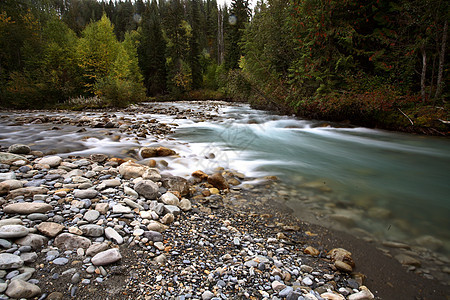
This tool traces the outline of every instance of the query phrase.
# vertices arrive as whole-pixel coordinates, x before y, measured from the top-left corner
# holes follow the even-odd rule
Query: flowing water
[[[119,143],[111,137],[121,132],[102,129],[88,128],[86,132],[77,132],[79,127],[58,124],[61,130],[50,130],[49,125],[40,124],[12,126],[7,114],[0,114],[0,142],[4,147],[14,143],[30,144],[35,151],[50,145],[67,155],[71,154],[84,155],[92,153],[103,153],[120,156],[125,156],[142,146],[164,145],[180,153],[180,158],[164,158],[170,163],[166,171],[176,175],[187,175],[199,168],[211,173],[218,166],[234,169],[250,177],[259,178],[269,175],[276,175],[279,179],[279,197],[299,215],[311,221],[341,228],[360,228],[377,239],[398,241],[427,247],[445,254],[450,253],[450,139],[410,135],[370,129],[348,127],[317,121],[308,121],[286,116],[279,116],[264,111],[252,109],[247,105],[210,104],[188,103],[175,103],[151,104],[165,108],[175,106],[181,110],[188,110],[214,115],[208,120],[181,118],[159,114],[146,114],[145,110],[138,114],[116,113],[120,116],[144,120],[155,118],[163,122],[172,124],[174,133],[167,138],[159,139],[153,137],[138,139],[132,136],[122,136]],[[74,118],[77,114],[71,113],[67,117]]]

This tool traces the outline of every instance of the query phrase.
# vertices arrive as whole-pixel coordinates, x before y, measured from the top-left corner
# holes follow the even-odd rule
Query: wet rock
[[[87,238],[68,233],[62,233],[56,237],[54,244],[57,247],[64,250],[75,250],[79,248],[82,248],[87,249],[91,245],[91,241]]]
[[[101,163],[105,162],[108,158],[108,156],[104,154],[91,154],[89,158],[94,162]]]
[[[41,235],[31,233],[26,236],[15,241],[17,245],[26,246],[30,246],[34,249],[36,250],[41,248],[48,243],[48,239],[45,237]]]
[[[48,157],[44,157],[38,160],[38,163],[44,165],[48,165],[53,168],[57,167],[61,164],[62,160],[62,158],[58,156],[46,156]]]
[[[185,196],[189,194],[190,190],[189,191],[190,186],[189,182],[185,179],[181,177],[177,176],[162,176],[161,180],[164,188],[165,188],[169,191],[174,191],[179,192],[181,196]]]
[[[428,249],[435,251],[437,251],[443,248],[444,244],[443,242],[435,237],[428,235],[424,236],[422,236],[416,239],[415,242],[419,245]]]
[[[159,188],[157,184],[150,180],[142,180],[137,183],[134,188],[137,193],[142,196],[148,199],[152,200],[157,198],[159,190]]]
[[[0,268],[1,270],[12,269],[16,269],[22,267],[24,263],[22,259],[18,256],[13,254],[7,253],[0,253]]]
[[[42,222],[36,227],[39,231],[45,235],[50,237],[54,237],[56,236],[64,230],[65,226],[57,223],[51,222]]]
[[[5,293],[10,297],[19,299],[22,298],[32,298],[41,294],[41,289],[36,285],[27,282],[23,280],[17,279],[19,280],[14,280],[9,284],[7,289]]]
[[[99,253],[94,256],[91,261],[94,265],[99,266],[108,265],[113,263],[119,261],[122,257],[118,249],[114,248]]]
[[[158,157],[169,156],[174,155],[177,153],[173,150],[169,149],[165,147],[142,147],[140,151],[141,157],[145,159],[145,158]]]
[[[219,189],[220,190],[228,189],[229,187],[229,185],[225,178],[219,173],[216,173],[208,177],[207,181],[215,187]]]
[[[23,196],[27,198],[30,198],[37,194],[46,194],[48,193],[48,189],[43,187],[23,187],[25,188],[21,188],[10,191],[9,196],[8,194],[7,199],[12,199],[18,196]],[[45,211],[34,211],[30,212],[25,212],[28,214],[34,212],[47,212]],[[16,203],[19,204],[26,204],[24,203]],[[13,212],[11,213],[15,213],[17,212]]]
[[[0,227],[0,238],[17,238],[26,236],[29,232],[27,228],[21,225],[5,225]]]
[[[348,300],[368,300],[376,298],[374,296],[369,289],[365,286],[361,286],[360,288],[360,292],[352,294],[348,296]]]
[[[421,262],[418,260],[412,257],[405,254],[399,254],[395,256],[395,259],[401,263],[403,265],[410,265],[412,266],[419,267],[421,266]]]
[[[191,175],[194,177],[198,178],[202,180],[204,180],[208,178],[208,175],[202,171],[200,170],[196,170],[198,171],[194,171]]]
[[[10,146],[9,145],[8,151],[9,153],[18,154],[25,154],[25,155],[30,153],[31,152],[31,148],[29,146],[22,144],[14,144]]]
[[[7,165],[11,164],[16,161],[22,160],[24,161],[28,161],[24,156],[15,154],[9,153],[0,152],[0,164],[7,164]]]
[[[333,262],[340,261],[345,263],[353,268],[355,267],[355,264],[351,256],[351,252],[348,251],[342,248],[335,248],[331,250],[327,253],[330,255],[331,259]]]
[[[309,246],[306,249],[305,247],[304,253],[307,254],[311,255],[312,256],[316,256],[320,254],[319,250],[316,249],[316,248]]]

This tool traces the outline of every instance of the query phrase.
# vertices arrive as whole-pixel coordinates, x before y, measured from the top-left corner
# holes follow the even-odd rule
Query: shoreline
[[[296,243],[297,250],[293,251],[294,255],[301,259],[310,261],[312,257],[304,255],[303,251],[308,246],[312,246],[316,245],[317,249],[323,249],[330,250],[335,247],[341,247],[351,251],[356,264],[355,271],[364,273],[367,277],[367,286],[372,291],[375,296],[383,295],[382,299],[390,299],[394,294],[399,299],[410,299],[407,297],[423,297],[421,299],[445,299],[446,295],[450,294],[449,287],[437,283],[436,280],[429,280],[418,275],[407,271],[395,260],[384,255],[382,251],[377,249],[375,245],[353,237],[344,232],[334,231],[321,226],[303,223],[293,216],[289,208],[282,203],[272,203],[273,199],[268,199],[271,201],[261,202],[257,196],[258,190],[255,195],[245,189],[232,189],[230,193],[226,194],[219,192],[222,202],[227,202],[227,197],[232,196],[237,199],[225,204],[216,203],[218,198],[215,194],[206,196],[198,194],[188,198],[191,202],[195,210],[190,212],[182,213],[184,222],[190,226],[195,222],[189,218],[196,214],[200,216],[200,220],[208,220],[210,212],[220,215],[222,219],[229,216],[236,218],[241,218],[239,211],[245,212],[249,214],[255,214],[256,221],[252,222],[247,222],[247,227],[252,228],[253,234],[260,234],[261,228],[265,228],[269,232],[263,237],[266,242],[270,239],[276,238],[277,234],[281,233],[289,237],[289,240],[302,241],[306,243]],[[133,272],[120,269],[127,269],[122,267],[127,266],[131,267],[142,262],[134,257],[137,255],[143,255],[140,245],[129,246],[135,252],[129,252],[129,247],[118,246],[123,256],[123,262],[106,269],[112,273],[108,273],[105,277],[105,281],[101,282],[92,282],[87,285],[81,283],[77,284],[78,290],[77,297],[86,296],[84,299],[94,299],[93,293],[95,294],[98,285],[98,291],[97,299],[105,291],[102,286],[102,283],[115,282],[114,276],[117,276],[125,281],[135,276]],[[62,274],[68,269],[60,269],[52,264],[52,268],[44,268],[42,272],[38,271],[39,277],[49,279],[52,286],[59,285],[64,285],[70,280],[70,276]],[[291,224],[300,224],[301,230],[297,232],[293,232],[289,231],[285,232],[277,226],[275,221],[272,220],[263,226],[257,227],[256,225],[259,218],[267,222],[267,216],[277,211],[278,216],[274,217],[283,222],[287,221]],[[313,264],[325,264],[321,259],[326,259],[326,255],[322,253]],[[84,159],[81,157],[67,157],[62,160],[69,162],[72,160],[77,161]],[[71,254],[68,257],[72,264],[80,259]],[[147,265],[151,265],[155,257],[150,257],[144,261]],[[46,176],[49,171],[57,173],[58,173],[59,167],[47,169]],[[60,272],[59,278],[54,279],[47,278],[54,276],[56,271]],[[290,242],[286,243],[278,241],[278,244],[286,246],[293,246]],[[91,182],[95,188],[102,183],[91,180]],[[102,163],[104,164],[115,161],[124,161],[109,157],[110,161]],[[39,257],[41,263],[48,264],[44,257]],[[377,257],[376,262],[370,261],[366,257]],[[314,237],[304,233],[309,232],[313,234],[320,233],[319,235]],[[66,296],[69,296],[71,291],[67,291],[66,285],[64,292]],[[198,275],[203,280],[207,282],[209,278]],[[245,258],[239,258],[238,262],[245,263]],[[125,298],[134,299],[131,295],[123,295]],[[228,246],[232,248],[236,246],[231,242]],[[175,264],[183,265],[182,261],[178,263],[175,258]],[[90,210],[95,210],[95,205],[87,209]],[[176,229],[169,228],[175,235]],[[263,243],[268,246],[274,246],[270,243]],[[135,295],[142,295],[138,292],[134,290]],[[31,169],[35,171],[44,172],[39,169]],[[171,241],[178,242],[174,236]],[[167,134],[168,130],[164,130],[163,135]],[[296,267],[300,270],[302,263]],[[121,187],[117,193],[123,192]],[[342,282],[341,286],[336,287],[342,287],[346,284]],[[383,267],[380,269],[379,261]],[[38,158],[33,155],[33,160]],[[166,266],[166,269],[171,268],[171,266]],[[203,207],[205,211],[199,210]],[[119,274],[125,272],[127,275]],[[20,168],[18,165],[13,168]],[[193,111],[191,115],[196,115]],[[407,286],[407,290],[402,290]],[[151,161],[145,162],[151,164]],[[89,168],[90,164],[85,166]],[[83,169],[84,174],[87,171]],[[258,192],[264,192],[264,189]],[[314,277],[314,275],[305,273]],[[135,288],[133,285],[129,288]],[[272,294],[275,291],[270,290]],[[134,283],[138,284],[139,280]],[[271,188],[267,185],[267,189]],[[124,236],[128,236],[127,232]],[[251,241],[249,245],[253,245]],[[138,277],[142,277],[141,273]],[[208,287],[212,287],[209,283]],[[402,287],[401,291],[398,287]],[[96,275],[97,269],[94,272]],[[234,227],[232,223],[230,226]]]

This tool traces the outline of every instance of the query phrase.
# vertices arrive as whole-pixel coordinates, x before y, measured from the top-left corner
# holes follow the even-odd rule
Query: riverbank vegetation
[[[448,132],[448,68],[448,32],[449,4],[443,0],[360,1],[276,0],[258,1],[252,12],[247,0],[232,0],[229,7],[218,6],[216,0],[106,1],[84,0],[5,0],[0,3],[0,98],[2,107],[27,108],[57,107],[82,109],[88,107],[123,107],[132,102],[147,100],[208,99],[231,99],[249,102],[259,107],[306,117],[348,122],[366,126],[429,133]]]

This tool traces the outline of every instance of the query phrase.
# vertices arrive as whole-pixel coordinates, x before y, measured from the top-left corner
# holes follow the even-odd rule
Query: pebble
[[[94,265],[99,266],[108,265],[113,263],[121,259],[122,257],[118,249],[114,248],[99,253],[94,256],[91,260]]]

